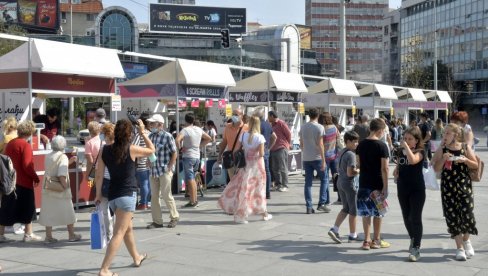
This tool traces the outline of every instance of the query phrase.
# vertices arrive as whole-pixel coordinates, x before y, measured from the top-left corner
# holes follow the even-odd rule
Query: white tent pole
[[[272,71],[268,70],[267,77],[267,93],[268,107],[268,111],[271,110],[271,103],[270,92],[270,88],[271,84],[270,83],[271,79],[270,74],[271,76],[271,72]]]
[[[32,40],[30,37],[28,40],[28,84],[29,104],[28,109],[29,107],[29,114],[28,112],[29,118],[28,116],[29,120],[32,120],[32,105],[33,107],[32,100],[32,54]]]
[[[176,105],[176,130],[178,135],[180,130],[179,127],[180,124],[179,119],[179,83],[178,66],[179,62],[177,58],[175,61],[175,85]],[[177,148],[177,158],[175,167],[176,171],[176,175],[179,176],[180,171],[179,166],[180,162],[179,151]],[[177,189],[179,193],[180,191],[180,187],[178,181],[179,177],[177,177]],[[168,129],[169,125],[167,125]]]

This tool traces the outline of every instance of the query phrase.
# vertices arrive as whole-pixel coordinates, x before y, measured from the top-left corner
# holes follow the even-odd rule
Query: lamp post
[[[431,0],[429,1],[433,2],[434,14],[433,18],[434,18],[434,62],[433,66],[434,74],[434,90],[436,94],[435,100],[436,98],[437,100],[438,82],[438,71],[437,58],[438,60],[437,53],[437,6],[436,4],[437,0]],[[438,112],[437,105],[435,106],[434,115],[434,119],[437,120],[438,116]]]
[[[346,79],[346,16],[345,11],[346,3],[350,3],[350,0],[341,0],[340,5],[340,59],[339,68],[340,78],[342,79]]]

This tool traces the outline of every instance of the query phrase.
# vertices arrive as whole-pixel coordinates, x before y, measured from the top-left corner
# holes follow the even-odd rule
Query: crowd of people
[[[359,240],[356,225],[357,216],[362,217],[364,235],[361,248],[365,250],[386,248],[391,245],[381,237],[381,226],[386,213],[378,203],[377,197],[385,201],[389,195],[388,179],[390,158],[396,154],[396,165],[393,173],[398,191],[398,198],[405,226],[411,241],[408,260],[419,261],[422,236],[422,212],[426,197],[423,170],[429,163],[440,174],[442,207],[449,233],[456,243],[456,260],[465,260],[475,255],[469,236],[478,234],[474,213],[473,193],[469,170],[478,166],[474,152],[474,136],[465,111],[455,112],[451,117],[451,123],[445,127],[440,119],[433,124],[426,113],[420,114],[420,122],[407,127],[401,119],[388,121],[384,118],[369,119],[367,115],[358,117],[352,131],[346,131],[328,111],[321,114],[314,108],[308,111],[309,121],[302,126],[299,134],[305,175],[304,188],[305,213],[330,212],[329,178],[334,180],[334,190],[342,207],[328,233],[335,243],[343,243],[339,230],[344,220],[349,217],[348,242]],[[107,121],[105,111],[98,109],[94,120],[87,125],[90,135],[85,144],[85,157],[87,161],[86,181],[93,182],[96,188],[96,203],[103,212],[106,229],[106,238],[109,242],[99,275],[113,275],[110,266],[123,240],[137,268],[148,256],[138,252],[134,239],[132,220],[135,211],[151,209],[151,222],[146,229],[164,228],[160,199],[164,201],[169,211],[168,228],[176,228],[180,217],[171,189],[178,153],[183,161],[183,173],[190,201],[182,208],[198,208],[198,202],[195,175],[200,165],[202,147],[211,142],[215,148],[217,134],[215,124],[209,120],[203,130],[197,123],[193,114],[185,114],[185,125],[178,131],[165,128],[165,119],[160,114],[142,114],[137,120],[123,119],[113,123]],[[18,123],[13,117],[3,121],[3,140],[0,146],[2,153],[10,157],[17,172],[16,192],[9,195],[2,195],[0,211],[0,243],[10,242],[5,233],[6,228],[18,223],[23,225],[23,242],[40,241],[55,243],[59,240],[53,236],[52,227],[67,225],[69,242],[77,242],[83,237],[75,232],[76,217],[73,208],[68,167],[77,161],[76,155],[69,158],[64,154],[66,140],[58,134],[57,114],[51,109],[43,119],[47,128],[41,132],[41,140],[53,150],[45,158],[42,192],[43,197],[39,221],[46,229],[44,239],[33,233],[32,222],[36,215],[34,188],[41,182],[34,167],[32,146],[28,141],[35,132],[34,122],[28,120]],[[273,110],[265,114],[265,107],[257,107],[252,114],[245,115],[240,109],[233,110],[232,115],[223,132],[217,162],[222,163],[224,152],[232,152],[234,157],[243,151],[245,167],[235,164],[227,169],[230,180],[217,202],[218,207],[233,217],[236,223],[248,223],[250,215],[259,215],[265,222],[273,218],[267,207],[273,185],[278,192],[288,191],[288,152],[291,148],[291,133],[287,124]],[[313,204],[311,188],[314,177],[320,180],[320,190],[316,210]],[[401,150],[392,151],[395,146]]]

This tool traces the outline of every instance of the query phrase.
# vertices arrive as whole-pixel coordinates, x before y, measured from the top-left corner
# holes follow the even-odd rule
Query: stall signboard
[[[302,101],[307,108],[314,108],[312,107],[318,108],[322,108],[328,106],[328,101],[327,97],[322,94],[316,94],[304,93],[304,95],[302,95]]]
[[[149,9],[150,13],[149,26],[149,32],[166,33],[197,34],[204,35],[221,35],[221,29],[228,29],[231,36],[239,36],[247,32],[246,12],[246,8],[234,8],[210,7],[187,5],[182,5],[160,4],[151,3]]]
[[[122,96],[118,95],[112,94],[111,97],[112,102],[112,106],[111,110],[114,111],[120,111],[122,110],[121,97]]]
[[[268,102],[268,92],[264,91],[260,92],[230,92],[229,95],[229,101],[231,102],[244,103],[261,103]]]
[[[329,101],[330,105],[343,106],[351,106],[352,104],[352,97],[348,96],[341,96],[334,93],[329,93],[328,98],[329,96]]]
[[[10,116],[14,116],[17,120],[17,121],[21,121],[27,119],[28,115],[26,111],[28,110],[29,101],[28,99],[27,92],[5,92],[5,103],[2,103],[2,99],[0,96],[0,112],[6,118]],[[0,115],[0,122],[4,120]]]
[[[295,92],[285,92],[274,91],[270,92],[270,101],[275,102],[297,102],[301,101],[301,94],[303,93]]]
[[[164,104],[154,99],[126,99],[122,98],[121,103],[121,110],[117,114],[117,118],[127,118],[128,114],[133,116],[138,117],[144,112],[149,114],[158,113],[162,113]]]
[[[148,65],[143,63],[129,62],[121,62],[126,78],[125,80],[128,80],[133,79],[139,77],[148,73]]]
[[[227,118],[226,113],[227,109],[225,108],[209,108],[208,111],[208,120],[212,120],[215,124],[217,129],[217,134],[222,134],[227,122]]]
[[[121,96],[124,98],[145,98],[152,97],[156,98],[167,97],[176,97],[175,88],[175,84],[155,84],[153,85],[142,85],[128,86],[120,85],[119,87]],[[222,87],[208,86],[186,85],[178,85],[179,89],[178,96],[188,98],[204,98],[221,99],[225,97],[226,88]]]
[[[55,33],[59,28],[59,5],[58,0],[0,0],[0,23],[13,24],[19,25],[28,30],[39,32],[44,32]]]
[[[396,101],[398,102],[393,102],[393,107],[396,109],[406,109],[411,108],[420,109],[433,110],[437,108],[438,109],[447,109],[448,107],[448,103],[430,101],[428,102],[408,102]]]

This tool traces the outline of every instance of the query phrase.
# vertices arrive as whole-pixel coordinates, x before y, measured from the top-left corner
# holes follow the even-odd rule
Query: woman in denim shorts
[[[103,172],[106,166],[110,175],[110,184],[108,194],[109,206],[115,213],[115,223],[113,231],[113,235],[107,248],[105,257],[98,275],[112,275],[114,274],[108,269],[125,236],[127,241],[126,246],[133,260],[135,267],[139,267],[147,257],[147,254],[139,254],[135,245],[132,227],[132,219],[136,204],[137,196],[137,181],[135,175],[135,159],[138,158],[146,157],[155,152],[154,146],[144,130],[144,125],[141,120],[137,121],[137,128],[142,138],[144,139],[146,147],[142,147],[131,144],[133,132],[132,129],[132,123],[128,120],[125,119],[117,121],[115,128],[114,134],[114,143],[103,148],[101,159],[97,165],[97,172]],[[97,189],[96,204],[100,203],[102,198],[102,193],[103,173],[97,173],[96,180],[96,191]]]

